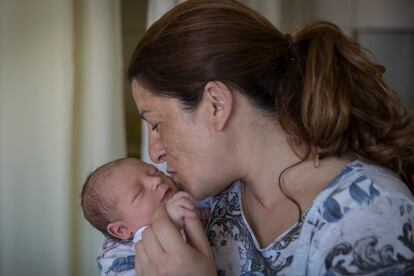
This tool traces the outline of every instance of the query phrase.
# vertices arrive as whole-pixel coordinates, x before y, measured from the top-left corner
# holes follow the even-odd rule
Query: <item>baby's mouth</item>
[[[167,188],[162,198],[161,199],[161,203],[164,203],[172,196],[173,192],[172,188]]]

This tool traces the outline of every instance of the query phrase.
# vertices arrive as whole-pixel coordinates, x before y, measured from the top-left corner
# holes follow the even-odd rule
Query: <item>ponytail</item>
[[[350,151],[358,155],[358,157],[385,167],[397,174],[408,186],[414,192],[414,131],[410,128],[411,118],[396,93],[383,80],[384,67],[372,62],[369,57],[358,44],[349,38],[334,24],[327,22],[317,22],[304,27],[293,34],[294,47],[296,48],[295,61],[292,65],[293,69],[288,70],[287,74],[294,72],[284,83],[288,94],[295,95],[300,101],[300,111],[293,109],[293,101],[289,107],[281,108],[284,112],[281,124],[292,136],[294,143],[307,145],[310,152],[322,158],[334,155],[339,156]],[[300,80],[301,86],[292,87],[293,79]]]

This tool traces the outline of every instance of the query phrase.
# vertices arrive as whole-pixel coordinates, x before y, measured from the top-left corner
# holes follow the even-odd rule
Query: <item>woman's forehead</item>
[[[139,81],[133,80],[132,83],[132,91],[134,98],[144,101],[145,100],[150,99],[155,97],[152,93],[138,82]]]
[[[152,93],[147,89],[140,84],[139,82],[134,80],[132,83],[132,91],[134,100],[137,106],[139,112],[142,114],[151,110],[154,109],[159,102],[160,101],[159,97],[158,97]]]
[[[148,115],[155,116],[157,115],[162,116],[166,116],[172,112],[174,112],[180,109],[178,101],[174,98],[172,98],[156,95],[136,81],[133,81],[132,84],[133,97],[137,107],[138,111],[142,117]]]

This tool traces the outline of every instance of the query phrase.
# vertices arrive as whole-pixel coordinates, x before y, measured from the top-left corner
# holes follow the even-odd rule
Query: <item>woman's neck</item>
[[[329,157],[322,160],[317,164],[310,158],[303,160],[295,154],[288,142],[287,137],[281,128],[277,126],[268,127],[264,125],[261,127],[257,127],[250,136],[250,142],[246,144],[246,148],[242,150],[245,167],[243,169],[244,175],[241,180],[246,186],[246,191],[252,194],[259,204],[265,209],[271,210],[276,205],[280,204],[281,201],[289,200],[286,195],[296,200],[304,211],[319,193],[342,169],[352,159],[348,157],[341,158]]]
[[[241,180],[242,202],[243,213],[259,242],[263,247],[268,245],[298,221],[299,210],[294,202],[290,198],[297,202],[302,212],[310,205],[315,198],[351,159],[347,158],[336,158],[332,157],[321,160],[319,164],[315,164],[311,158],[303,160],[295,154],[288,142],[286,134],[274,119],[263,116],[243,98],[236,97],[237,107],[234,112],[233,119],[229,125],[231,146],[227,147],[230,151],[226,156],[232,156],[226,162],[237,160],[237,166],[232,167],[236,170],[231,172],[232,178],[236,177]]]
[[[288,136],[278,124],[277,120],[266,116],[258,111],[243,95],[235,93],[235,107],[229,128],[233,135],[229,136],[232,144],[231,160],[237,160],[237,170],[233,171],[246,187],[245,191],[250,193],[255,198],[257,203],[270,210],[282,201],[288,200],[285,195],[292,197],[298,202],[303,210],[314,198],[336,175],[352,158],[340,158],[332,157],[323,159],[318,166],[315,166],[313,160],[309,158],[303,161],[293,150],[288,141]]]
[[[271,209],[276,202],[285,197],[281,191],[279,184],[279,177],[285,168],[300,161],[300,159],[294,154],[289,145],[285,136],[280,134],[282,132],[275,126],[270,128],[268,127],[258,128],[252,137],[247,149],[243,150],[245,154],[245,167],[242,171],[246,172],[241,181],[245,184],[248,191],[253,193],[263,207]],[[281,180],[286,181],[286,176]],[[293,177],[291,173],[289,179]]]

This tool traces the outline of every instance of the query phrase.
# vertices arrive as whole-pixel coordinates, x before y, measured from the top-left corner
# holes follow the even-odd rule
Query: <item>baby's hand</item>
[[[167,212],[171,218],[174,222],[180,229],[183,228],[184,218],[185,217],[198,218],[197,212],[193,202],[194,202],[190,194],[185,192],[181,191],[174,195],[171,199],[166,202],[166,208]]]

